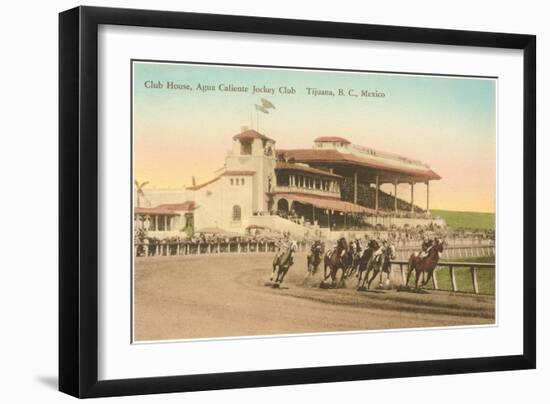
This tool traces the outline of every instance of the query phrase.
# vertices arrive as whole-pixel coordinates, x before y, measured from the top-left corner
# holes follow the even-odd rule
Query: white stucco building
[[[219,231],[242,234],[252,225],[302,235],[310,232],[364,225],[404,226],[433,223],[444,226],[442,220],[429,216],[429,181],[441,178],[427,166],[416,160],[355,145],[340,137],[315,138],[313,149],[276,150],[276,141],[252,129],[244,129],[232,137],[232,146],[226,157],[224,171],[208,182],[183,189],[145,189],[144,194],[151,207],[135,207],[136,226],[143,227],[157,235],[175,235],[185,231]],[[396,192],[398,183],[408,183],[411,187],[411,199],[407,202],[380,190],[380,185],[394,184]],[[426,207],[421,209],[414,201],[414,185],[419,182],[426,184]]]

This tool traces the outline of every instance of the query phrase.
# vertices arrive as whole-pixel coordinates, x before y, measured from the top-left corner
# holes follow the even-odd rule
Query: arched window
[[[233,221],[241,221],[241,207],[238,205],[234,205],[233,208]]]

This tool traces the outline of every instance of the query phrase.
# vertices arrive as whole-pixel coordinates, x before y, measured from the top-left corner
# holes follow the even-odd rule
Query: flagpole
[[[259,122],[259,112],[266,113],[264,114],[269,114],[269,113],[268,109],[273,108],[271,109],[275,109],[275,106],[268,100],[261,98],[259,102],[259,104],[254,104],[254,108],[256,111],[256,129],[259,133],[260,129]]]

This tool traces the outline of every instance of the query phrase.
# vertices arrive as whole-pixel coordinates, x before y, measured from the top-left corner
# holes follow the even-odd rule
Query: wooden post
[[[432,279],[433,285],[433,289],[435,290],[439,290],[437,278],[437,267],[436,267],[433,272]]]
[[[396,178],[394,181],[394,211],[397,215],[397,187],[398,183]]]
[[[426,181],[426,213],[429,213],[429,181]]]
[[[400,269],[403,285],[403,286],[407,286],[406,283],[406,276],[404,268],[402,263],[400,263]]]
[[[354,173],[354,203],[357,204],[358,190],[357,191],[358,183],[358,175],[356,170]]]
[[[411,203],[410,201],[411,207],[411,213],[414,213],[414,182],[411,182]]]
[[[458,291],[458,289],[455,275],[454,268],[451,264],[449,267],[451,281],[452,289],[454,292]]]
[[[477,277],[477,268],[474,266],[470,267],[472,279],[473,289],[475,294],[479,294],[479,289]]]
[[[379,181],[379,177],[377,174],[376,179],[376,185],[375,202],[375,208],[376,212],[378,212],[379,206],[379,190],[380,186]]]

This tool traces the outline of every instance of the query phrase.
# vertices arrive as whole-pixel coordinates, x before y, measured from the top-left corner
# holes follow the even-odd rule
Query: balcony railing
[[[276,186],[274,189],[275,192],[284,193],[301,193],[313,195],[317,196],[332,197],[332,198],[336,197],[340,198],[340,191],[328,190],[324,190],[316,188],[295,186]]]

